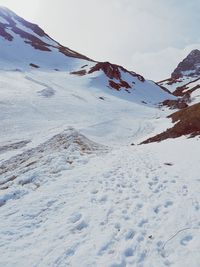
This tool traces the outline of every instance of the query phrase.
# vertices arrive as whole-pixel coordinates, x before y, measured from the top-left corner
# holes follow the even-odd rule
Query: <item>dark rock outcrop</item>
[[[107,77],[111,79],[122,80],[121,73],[121,72],[130,74],[131,76],[136,77],[141,81],[143,82],[145,81],[144,77],[132,71],[129,71],[123,67],[115,64],[113,64],[109,62],[98,62],[96,65],[91,68],[88,72],[89,74],[94,72],[96,71],[100,71],[100,70],[104,72]]]
[[[163,104],[168,106],[172,108],[176,108],[181,109],[186,107],[191,101],[192,97],[192,93],[200,88],[200,50],[196,49],[195,49],[181,62],[178,65],[171,75],[171,78],[158,82],[158,85],[166,87],[172,91],[173,89],[173,95],[180,98],[175,102],[173,101],[164,101]],[[199,80],[199,84],[195,82]]]
[[[121,66],[107,62],[99,62],[89,70],[88,73],[89,74],[93,73],[97,71],[102,71],[109,79],[109,86],[114,89],[119,90],[122,88],[128,89],[133,87],[128,83],[128,82],[123,79],[122,74],[122,73],[125,74],[127,73],[134,77],[135,77],[139,78],[137,79],[143,82],[145,81],[144,77],[134,72],[126,70],[126,69]]]
[[[200,103],[198,103],[186,108],[176,112],[167,117],[171,118],[173,123],[176,123],[173,127],[168,129],[164,132],[148,139],[141,143],[145,144],[153,142],[159,142],[163,140],[171,138],[176,138],[185,135],[189,135],[189,137],[193,137],[199,135],[200,135]]]
[[[171,76],[172,79],[177,79],[184,76],[199,76],[200,74],[200,50],[196,49],[192,51],[183,61],[179,63],[177,67],[174,71]]]
[[[188,104],[185,102],[188,102],[183,100],[185,99],[179,98],[181,99],[173,100],[166,100],[162,102],[162,105],[169,107],[171,109],[182,109],[188,107]]]

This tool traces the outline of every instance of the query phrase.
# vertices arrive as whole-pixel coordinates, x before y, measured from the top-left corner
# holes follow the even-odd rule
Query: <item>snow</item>
[[[191,94],[191,103],[189,104],[196,104],[200,102],[200,88],[196,90]]]
[[[13,20],[16,24],[16,27],[38,38],[38,36],[40,40],[47,44],[51,45],[52,46],[56,46],[57,48],[58,44],[58,43],[50,38],[46,36],[44,37],[39,36],[30,28],[25,26],[19,21],[15,18],[13,18]]]
[[[189,90],[193,89],[195,87],[200,84],[200,79],[196,79],[195,81],[188,84],[186,84],[186,89],[183,91],[184,93],[188,91]]]
[[[2,266],[147,266],[189,266],[197,267],[199,263],[199,233],[200,223],[199,219],[200,205],[199,199],[200,181],[198,176],[199,170],[199,140],[182,138],[178,140],[169,140],[162,143],[138,146],[120,146],[110,151],[106,154],[91,157],[89,161],[66,171],[57,170],[52,179],[47,179],[48,172],[43,174],[45,181],[40,187],[25,194],[26,185],[19,191],[15,191],[16,199],[8,201],[1,209],[1,248],[1,257],[0,262]],[[192,162],[190,153],[183,152],[193,151]],[[189,162],[191,168],[187,167]]]
[[[0,22],[6,24],[7,22],[7,20],[6,20],[2,17],[0,17]]]
[[[199,234],[200,222],[199,218],[200,206],[199,197],[200,183],[198,175],[199,171],[199,139],[190,139],[182,138],[146,145],[138,145],[141,141],[170,127],[171,121],[165,118],[170,111],[166,109],[163,110],[154,105],[140,103],[143,96],[137,95],[137,86],[130,100],[123,96],[125,92],[119,98],[118,92],[105,87],[95,86],[90,80],[96,76],[77,77],[66,72],[38,71],[1,71],[0,80],[1,135],[0,150],[1,167],[0,190],[1,231],[0,236],[0,266],[113,266],[160,266],[188,266],[199,267]],[[37,93],[51,88],[55,93],[48,97]],[[68,127],[74,126],[78,131]]]
[[[157,104],[167,99],[175,99],[177,98],[172,95],[171,95],[163,90],[153,82],[148,80],[142,81],[140,81],[137,77],[133,77],[131,74],[121,71],[121,79],[127,82],[131,87],[128,91],[128,93],[126,90],[122,89],[119,91],[115,90],[111,87],[109,86],[108,79],[103,72],[104,71],[99,71],[97,75],[96,71],[88,76],[91,78],[90,86],[98,88],[102,91],[103,87],[105,92],[106,89],[106,92],[119,98],[133,102],[153,105]],[[114,79],[111,80],[119,84],[119,81],[114,78]],[[107,90],[107,86],[109,89],[111,90]]]
[[[171,84],[168,84],[168,80],[163,82],[158,83],[166,88],[172,93],[179,87],[181,87],[197,79],[197,77],[191,77],[186,76],[179,78],[179,79]]]
[[[200,88],[195,89],[191,94],[191,100],[189,104],[192,105],[200,102]],[[183,92],[185,93],[190,90],[191,90],[196,87],[198,86],[200,87],[200,79],[195,79],[195,81],[185,85],[186,89]]]
[[[30,45],[25,43],[23,39],[19,35],[15,34],[10,30],[7,30],[7,32],[13,35],[14,39],[11,43],[0,36],[0,44],[1,48],[0,53],[1,62],[0,65],[0,69],[7,70],[14,69],[18,69],[25,70],[30,69],[29,64],[32,63],[37,65],[42,68],[47,69],[58,69],[71,71],[80,65],[84,65],[86,61],[84,60],[78,60],[73,58],[67,57],[61,53],[55,48],[50,47],[51,51],[43,51],[35,49]],[[13,55],[13,50],[18,52]]]
[[[191,75],[195,74],[196,70],[186,70],[188,71],[183,71],[181,72],[183,76],[193,76]]]
[[[96,63],[67,57],[52,48],[52,52],[44,52],[34,49],[18,36],[13,34],[15,41],[9,42],[0,37],[0,128],[0,211],[1,215],[0,226],[0,266],[7,267],[19,266],[44,267],[60,267],[65,266],[90,267],[163,267],[167,266],[182,267],[199,267],[200,225],[200,180],[199,137],[188,139],[184,137],[146,145],[139,145],[143,141],[173,126],[171,120],[166,118],[172,111],[164,107],[159,108],[158,102],[168,98],[175,98],[150,81],[141,81],[127,73],[121,72],[122,78],[133,85],[129,93],[123,89],[118,91],[108,87],[108,79],[101,71],[80,77],[69,73],[73,70],[78,70],[87,63],[87,70]],[[40,69],[34,70],[28,65],[31,63],[39,65]],[[53,71],[56,67],[61,71]]]
[[[139,138],[146,136],[147,132],[151,132],[158,127],[158,117],[163,117],[167,114],[156,108],[151,104],[142,104],[143,97],[140,92],[142,88],[136,89],[130,94],[112,89],[110,89],[105,85],[98,87],[91,85],[91,77],[86,76],[82,77],[78,77],[65,72],[48,71],[40,71],[39,70],[26,72],[13,71],[1,72],[0,79],[0,107],[2,112],[0,113],[1,125],[0,140],[6,144],[12,139],[12,142],[24,140],[34,140],[36,136],[42,132],[45,137],[56,128],[58,133],[69,126],[74,127],[88,134],[90,138],[97,137],[99,142],[117,144],[119,136],[125,140],[131,140],[133,135]],[[153,101],[152,95],[155,93],[150,93],[146,100]],[[143,84],[143,90],[148,84],[147,82]],[[160,89],[160,97],[165,96]],[[121,133],[121,127],[127,130]],[[104,96],[104,100],[99,99]]]

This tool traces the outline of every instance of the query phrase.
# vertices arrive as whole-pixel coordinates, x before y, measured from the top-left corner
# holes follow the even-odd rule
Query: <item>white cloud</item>
[[[170,77],[172,75],[171,74],[178,64],[181,61],[194,49],[199,49],[200,51],[200,45],[198,42],[197,44],[193,44],[189,45],[182,49],[175,48],[173,47],[169,47],[160,51],[151,53],[137,53],[133,54],[128,67],[131,68],[131,66],[136,66],[135,71],[143,75],[147,78],[152,79],[156,81],[159,81]]]

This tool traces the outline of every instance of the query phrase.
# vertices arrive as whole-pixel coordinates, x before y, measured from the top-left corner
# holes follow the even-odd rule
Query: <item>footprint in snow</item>
[[[157,206],[153,208],[153,210],[157,215],[160,211],[161,207],[161,205],[157,205]]]
[[[71,223],[75,223],[79,221],[82,217],[82,214],[78,213],[75,213],[71,215],[70,221]]]
[[[130,247],[126,249],[125,249],[124,253],[125,257],[130,257],[134,255],[134,250]]]
[[[89,227],[88,226],[88,225],[83,219],[75,228],[76,230],[81,231],[85,228]]]
[[[168,207],[173,205],[173,201],[166,201],[166,203],[164,205],[165,208],[169,208]]]
[[[139,222],[138,226],[141,227],[145,226],[144,225],[148,223],[148,219],[143,219]]]
[[[138,203],[136,206],[137,210],[138,210],[142,209],[143,205],[142,203]]]
[[[108,196],[106,195],[102,195],[104,196],[101,196],[99,200],[101,203],[104,203],[108,200]]]
[[[97,191],[99,190],[95,189],[91,191],[91,194],[97,194],[99,192]]]
[[[193,204],[192,202],[194,208],[195,208],[196,211],[199,211],[200,207],[200,205],[198,201],[196,199],[194,202],[193,200]]]
[[[193,238],[193,236],[191,235],[186,235],[185,237],[181,239],[180,244],[184,246],[186,246]]]
[[[188,189],[186,185],[185,184],[182,188],[182,192],[185,197],[188,193]]]
[[[131,229],[129,229],[126,234],[125,236],[125,240],[129,240],[133,239],[135,235],[135,231]]]

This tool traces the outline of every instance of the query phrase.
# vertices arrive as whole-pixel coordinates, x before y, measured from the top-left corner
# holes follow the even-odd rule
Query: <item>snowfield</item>
[[[200,159],[199,155],[200,147],[199,137],[191,138],[183,137],[145,145],[140,143],[174,126],[168,117],[173,111],[159,104],[165,100],[178,100],[175,96],[151,81],[146,80],[141,76],[120,66],[106,62],[96,62],[60,44],[52,39],[37,25],[24,20],[8,9],[0,7],[0,267],[167,267],[200,267]],[[182,82],[168,87],[172,91],[178,86],[191,82],[186,90],[190,90],[194,86],[199,86],[198,81],[184,77]],[[199,88],[192,93],[192,102],[199,102]],[[163,84],[169,84],[168,79]]]
[[[22,183],[20,178],[13,187],[22,187],[15,193],[20,192],[17,198],[7,201],[1,208],[1,232],[0,247],[1,253],[0,266],[131,266],[199,266],[200,224],[200,206],[199,195],[200,187],[199,170],[199,139],[187,140],[183,138],[178,140],[171,140],[156,144],[137,146],[123,145],[109,151],[105,154],[91,157],[89,161],[82,161],[76,166],[61,168],[64,164],[64,159],[57,155],[57,169],[54,161],[49,171],[50,165],[47,161],[45,173],[39,164],[35,171],[36,175],[41,174],[38,186],[32,181]]]
[[[200,149],[199,138],[188,139],[184,137],[146,145],[138,145],[144,140],[172,126],[171,120],[165,118],[171,111],[141,102],[136,90],[137,97],[127,100],[123,92],[111,91],[105,86],[101,88],[90,85],[89,77],[76,77],[65,72],[37,71],[26,72],[12,71],[5,71],[0,74],[1,87],[0,94],[1,122],[0,163],[0,211],[1,215],[0,226],[0,266],[8,267],[21,266],[42,267],[46,266],[109,267],[160,267],[164,266],[199,267],[200,225],[200,164],[199,153]]]

